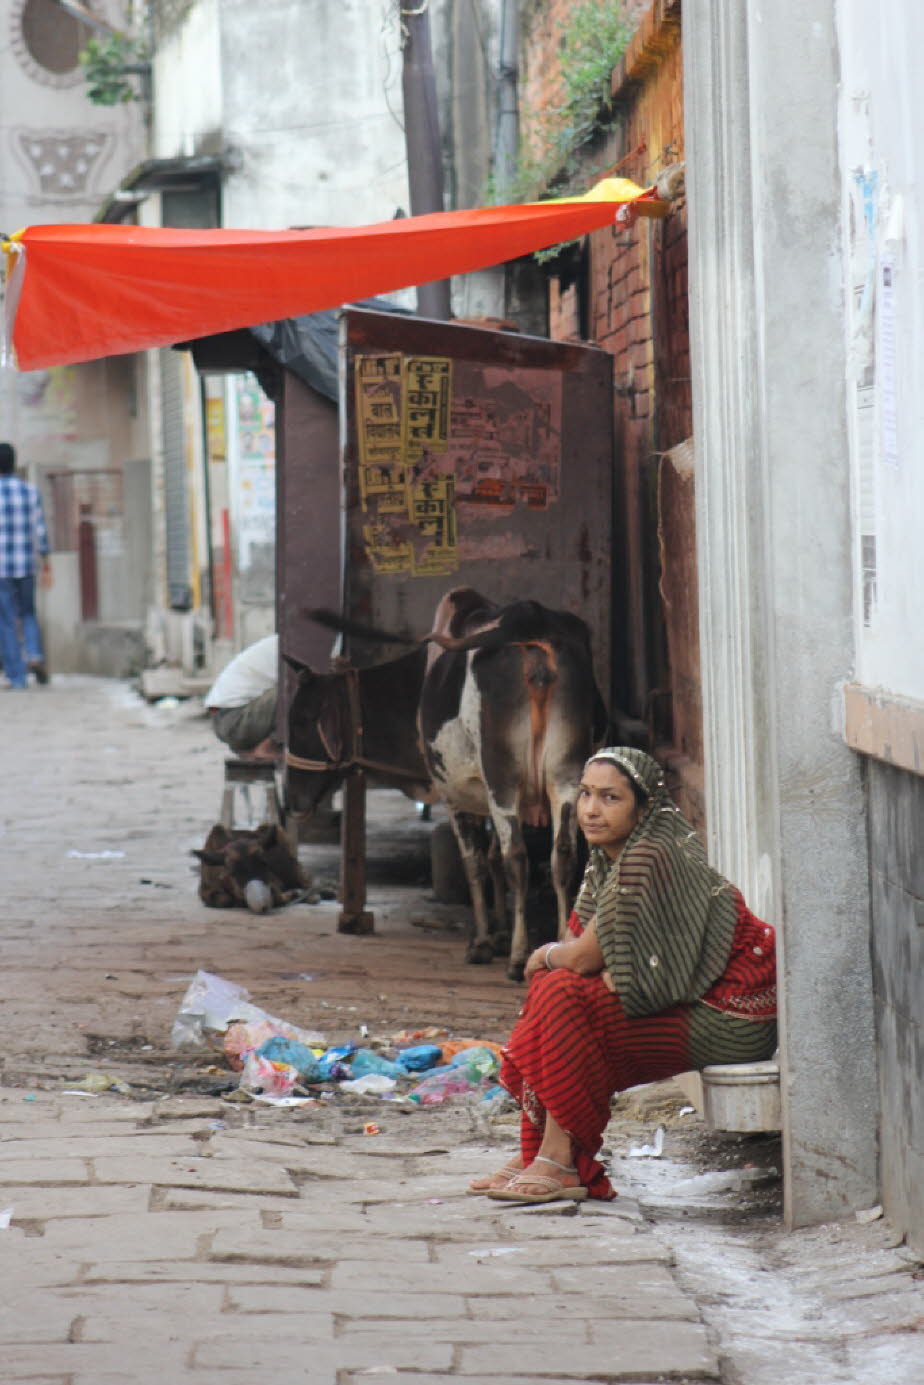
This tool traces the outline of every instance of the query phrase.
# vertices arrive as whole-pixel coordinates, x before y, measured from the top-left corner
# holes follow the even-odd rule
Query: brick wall
[[[614,355],[615,494],[614,549],[616,584],[613,625],[616,698],[628,712],[650,721],[662,756],[676,769],[679,798],[696,823],[702,825],[702,744],[693,485],[692,469],[661,468],[660,458],[692,435],[687,278],[686,206],[681,194],[664,220],[639,219],[628,229],[616,226],[590,236],[587,275],[566,286],[553,276],[549,288],[550,334],[562,340],[581,337],[582,305],[587,337]],[[608,170],[647,186],[684,157],[680,0],[651,0],[633,7],[639,26],[611,82],[615,113],[607,129],[586,152],[587,186]],[[558,26],[565,21],[574,0],[550,0],[529,6],[525,43],[527,74],[524,105],[555,98]]]

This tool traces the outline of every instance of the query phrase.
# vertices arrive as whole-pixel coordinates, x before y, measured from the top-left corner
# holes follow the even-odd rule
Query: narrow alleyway
[[[466,1104],[418,1109],[355,1096],[292,1111],[233,1100],[235,1076],[215,1053],[174,1051],[169,1031],[190,978],[200,967],[247,986],[256,1005],[337,1041],[437,1026],[454,1036],[503,1040],[520,1002],[501,965],[476,969],[463,964],[465,911],[435,904],[428,885],[427,828],[399,795],[371,796],[370,896],[377,932],[366,939],[336,933],[337,902],[293,906],[265,917],[202,907],[191,862],[219,808],[223,752],[197,705],[147,706],[126,683],[57,677],[47,689],[0,693],[5,739],[0,805],[4,1001],[0,1014],[0,1234],[5,1291],[0,1318],[0,1377],[6,1385],[217,1385],[232,1381],[349,1385],[379,1374],[424,1384],[455,1378],[512,1385],[533,1381],[718,1382],[729,1385],[916,1385],[924,1378],[924,1281],[881,1219],[784,1235],[779,1226],[779,1142],[709,1134],[670,1083],[618,1101],[606,1142],[621,1195],[613,1204],[514,1209],[463,1195],[468,1178],[503,1162],[517,1137],[514,1113]],[[336,875],[337,843],[320,832],[301,855],[317,879]],[[124,1091],[81,1095],[88,1072],[117,1077]],[[633,1156],[662,1126],[666,1134],[661,1157]]]

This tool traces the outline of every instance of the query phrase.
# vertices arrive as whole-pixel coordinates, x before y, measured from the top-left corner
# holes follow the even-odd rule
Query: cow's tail
[[[549,710],[555,686],[558,681],[558,662],[554,646],[546,641],[529,641],[520,643],[529,708],[529,745],[527,761],[527,775],[520,812],[522,820],[529,825],[540,826],[547,824],[549,817],[549,805],[544,766],[544,752],[549,723]]]

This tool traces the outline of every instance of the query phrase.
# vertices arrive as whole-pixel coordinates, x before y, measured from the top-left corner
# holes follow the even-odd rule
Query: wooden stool
[[[224,784],[219,822],[231,831],[235,825],[235,806],[237,790],[241,789],[247,805],[248,814],[251,818],[250,786],[264,787],[265,804],[262,816],[258,819],[259,823],[274,823],[283,826],[283,819],[276,787],[276,768],[274,762],[267,760],[252,760],[229,756],[225,761]]]

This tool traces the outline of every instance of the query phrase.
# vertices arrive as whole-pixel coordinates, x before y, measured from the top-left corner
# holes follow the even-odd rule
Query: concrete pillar
[[[869,906],[865,810],[859,763],[844,743],[838,717],[841,685],[853,669],[850,486],[845,404],[846,375],[837,120],[837,49],[831,0],[685,0],[683,23],[698,545],[707,803],[711,855],[717,866],[740,885],[754,908],[780,929],[781,1041],[786,1218],[791,1227],[829,1219],[877,1201],[877,1103],[869,941]]]

